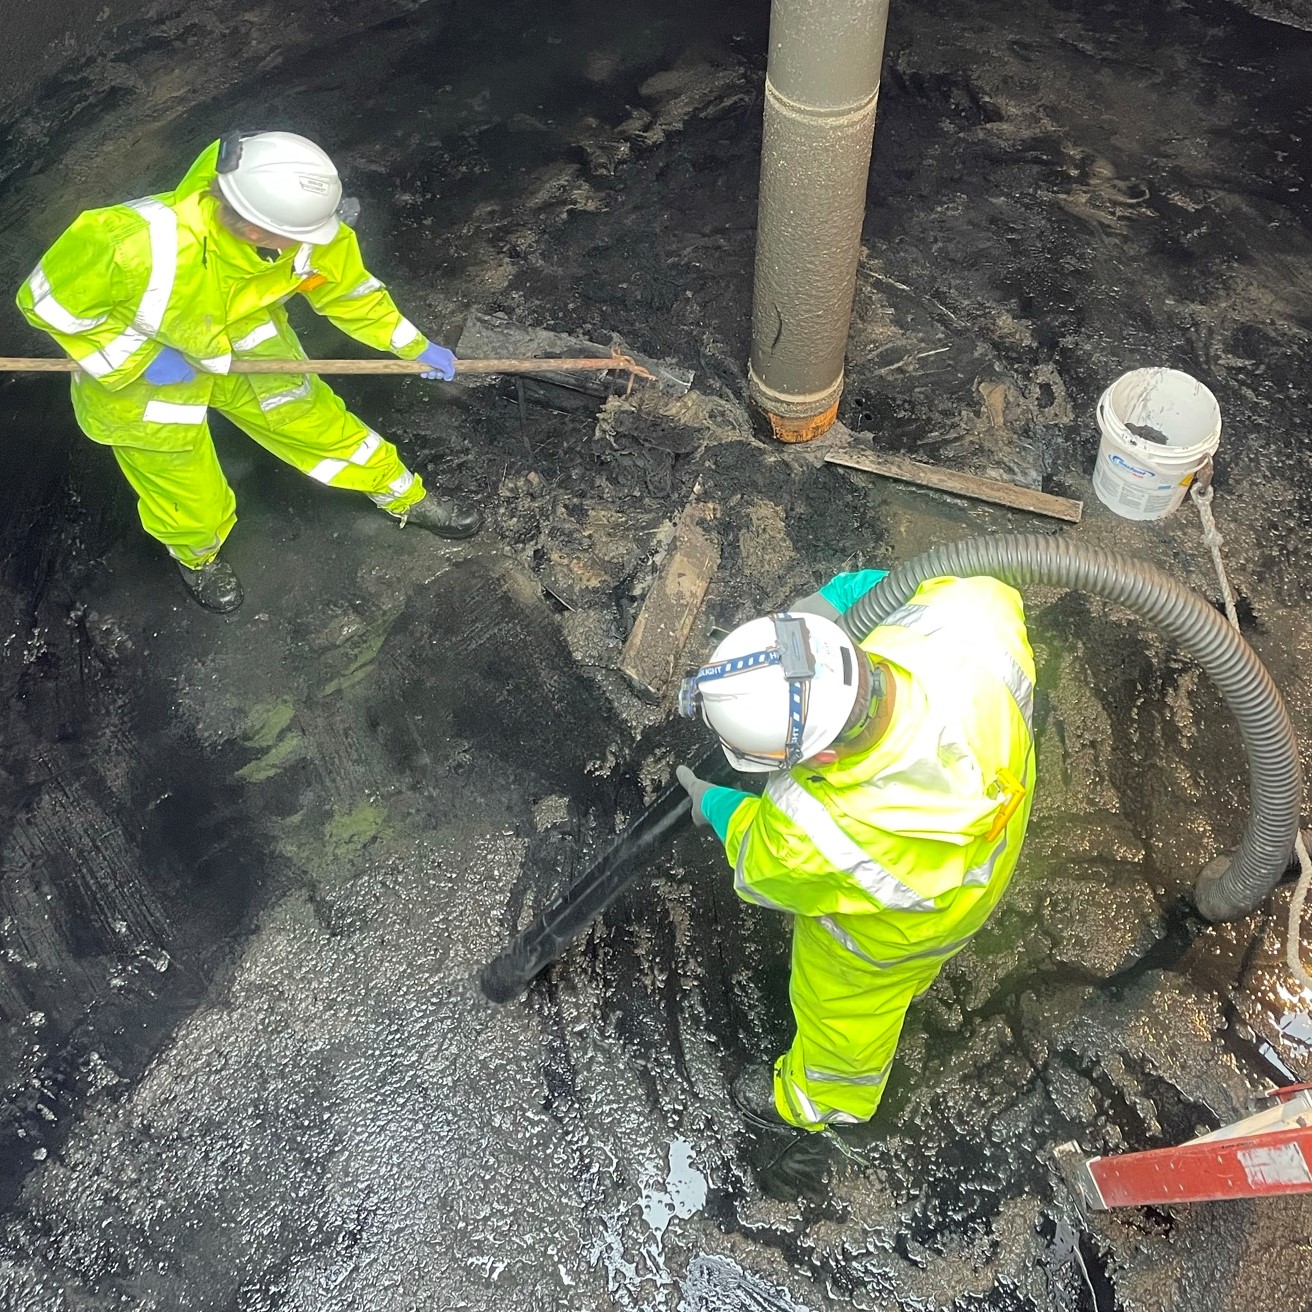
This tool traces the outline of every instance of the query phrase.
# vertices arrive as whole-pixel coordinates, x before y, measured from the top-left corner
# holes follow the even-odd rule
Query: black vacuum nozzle
[[[642,815],[623,831],[580,879],[562,891],[479,976],[482,991],[492,1002],[505,1003],[517,996],[582,933],[656,857],[668,836],[691,817],[691,801],[677,782],[665,789]],[[729,774],[724,755],[716,746],[694,764],[694,772],[714,780]]]

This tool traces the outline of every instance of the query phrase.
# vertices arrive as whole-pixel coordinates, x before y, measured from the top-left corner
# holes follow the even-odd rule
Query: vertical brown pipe
[[[844,353],[850,323],[887,19],[888,0],[773,0],[766,87],[749,384],[752,401],[768,420],[775,436],[785,441],[808,441],[823,434],[834,421],[843,384]]]

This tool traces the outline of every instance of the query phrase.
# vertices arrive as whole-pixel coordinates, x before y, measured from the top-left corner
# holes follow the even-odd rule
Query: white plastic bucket
[[[1122,517],[1143,521],[1160,519],[1178,508],[1197,471],[1205,465],[1219,445],[1222,423],[1218,404],[1210,389],[1188,374],[1167,368],[1144,368],[1124,374],[1103,392],[1095,412],[1101,436],[1093,480],[1094,490],[1103,503]]]

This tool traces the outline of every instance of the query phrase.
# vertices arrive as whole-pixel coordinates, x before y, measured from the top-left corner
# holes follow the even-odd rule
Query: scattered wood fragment
[[[844,450],[825,455],[826,462],[965,497],[1046,516],[1072,523],[1080,523],[1082,516],[1082,502],[1020,487],[1001,481],[941,468],[896,455],[863,451]]]
[[[621,654],[619,667],[642,699],[657,702],[671,680],[709,584],[719,564],[719,545],[712,528],[714,505],[694,500],[686,506],[679,521],[671,548],[652,585]]]

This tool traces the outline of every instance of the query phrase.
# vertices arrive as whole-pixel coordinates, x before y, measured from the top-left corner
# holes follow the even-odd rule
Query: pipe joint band
[[[844,382],[842,372],[833,384],[819,391],[811,393],[787,393],[778,391],[763,384],[749,363],[749,396],[753,404],[769,424],[771,435],[781,442],[794,443],[811,441],[823,435],[835,422]]]
[[[844,374],[841,370],[833,382],[820,390],[809,392],[789,392],[781,391],[767,385],[759,378],[753,365],[748,363],[749,396],[753,403],[764,412],[782,417],[799,419],[819,415],[837,402],[843,390]]]
[[[876,112],[880,86],[877,82],[872,93],[861,100],[850,104],[831,107],[808,103],[788,97],[775,86],[767,75],[765,82],[765,95],[767,108],[793,119],[813,123],[819,122],[837,127],[860,124],[867,117],[873,118]]]

